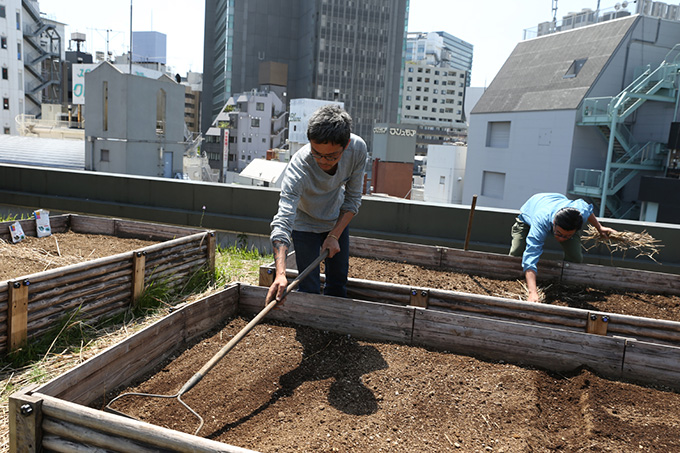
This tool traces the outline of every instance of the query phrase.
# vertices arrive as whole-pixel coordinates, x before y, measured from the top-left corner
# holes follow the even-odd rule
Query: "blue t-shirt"
[[[544,242],[549,234],[553,235],[553,223],[555,215],[561,208],[570,207],[577,209],[582,214],[584,225],[593,212],[593,206],[580,199],[572,200],[561,194],[555,193],[540,193],[529,198],[520,209],[519,220],[529,225],[530,229],[526,241],[526,246],[522,260],[523,271],[532,270],[536,272],[539,259],[543,251]]]

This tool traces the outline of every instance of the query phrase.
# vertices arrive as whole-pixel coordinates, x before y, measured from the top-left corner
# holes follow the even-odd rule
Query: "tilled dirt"
[[[134,250],[154,244],[156,242],[130,238],[119,238],[114,236],[90,234],[80,234],[72,232],[56,233],[46,237],[40,238],[29,236],[17,243],[7,242],[0,239],[0,281],[3,281],[45,271],[52,269]]]
[[[583,368],[565,376],[502,362],[489,362],[441,351],[390,343],[380,343],[267,320],[259,325],[182,399],[206,419],[199,435],[226,443],[264,452],[303,451],[399,452],[432,451],[491,452],[663,452],[680,451],[680,394],[661,387],[643,386],[604,379]],[[525,294],[520,281],[503,281],[423,268],[412,265],[352,258],[351,277],[477,293],[519,299]],[[545,288],[546,303],[680,321],[679,297],[632,293],[612,293],[596,289],[553,286]],[[172,395],[247,323],[249,319],[235,318],[220,330],[186,350],[148,380],[127,390]],[[199,421],[174,400],[132,398],[117,401],[116,409],[152,423],[193,434]]]

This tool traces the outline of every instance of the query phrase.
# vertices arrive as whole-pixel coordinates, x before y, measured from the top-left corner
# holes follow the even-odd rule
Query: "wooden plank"
[[[426,288],[411,288],[410,292],[411,296],[409,305],[422,308],[428,308],[429,292]]]
[[[46,418],[43,424],[43,431],[45,436],[49,436],[45,443],[48,448],[52,445],[64,444],[68,446],[68,451],[73,451],[74,447],[83,451],[91,451],[95,449],[102,452],[115,451],[147,453],[157,453],[159,449],[146,447],[140,442],[114,435],[109,435],[75,423],[71,423],[57,419]]]
[[[377,303],[295,292],[287,296],[285,303],[268,313],[267,318],[290,322],[323,330],[346,334],[383,341],[410,342],[413,312],[411,307],[400,307]],[[257,313],[264,308],[267,289],[259,286],[241,285],[241,296],[239,302],[239,312],[248,314]]]
[[[211,274],[214,274],[215,270],[216,262],[216,235],[215,231],[209,231],[207,236],[208,240],[208,247],[207,254],[208,268]]]
[[[9,292],[8,311],[8,344],[7,346],[9,350],[14,350],[25,344],[27,339],[28,323],[28,290],[29,286],[26,281],[16,280],[8,283]]]
[[[76,233],[87,234],[101,234],[111,236],[115,236],[115,219],[111,218],[90,216],[71,214],[71,230]]]
[[[447,248],[442,248],[442,268],[459,270],[463,272],[505,279],[523,279],[524,276],[521,263],[521,258],[505,255],[474,251],[465,251],[457,249]],[[538,274],[539,280],[551,280],[560,278],[562,271],[562,262],[549,260],[541,260],[539,264]]]
[[[680,295],[680,275],[623,268],[590,264],[565,263],[562,283],[567,284],[630,291]]]
[[[350,255],[360,257],[383,260],[386,260],[425,266],[438,267],[441,265],[441,248],[439,247],[375,239],[371,239],[351,236],[350,241]]]
[[[129,383],[137,376],[149,371],[177,347],[222,323],[236,311],[239,291],[238,286],[232,286],[210,296],[187,305],[79,365],[68,372],[51,380],[40,387],[37,391],[53,396],[88,405],[107,391]],[[130,362],[141,361],[138,365]]]
[[[625,358],[623,365],[622,378],[634,381],[638,381],[650,384],[661,384],[672,388],[677,391],[680,390],[680,347],[669,346],[637,341],[633,340],[627,340]]]
[[[132,290],[131,303],[132,307],[136,307],[138,300],[144,291],[145,277],[146,251],[138,251],[132,253]]]
[[[90,292],[98,285],[124,281],[131,282],[131,268],[130,263],[115,263],[117,264],[98,268],[92,269],[90,273],[83,273],[40,283],[35,283],[31,285],[31,291],[29,297],[29,311],[36,311],[44,308],[62,300],[66,297],[73,297]]]
[[[160,451],[168,451],[199,453],[225,452],[230,453],[257,453],[255,452],[227,444],[214,441],[117,415],[100,411],[39,393],[33,395],[42,400],[42,407],[44,416],[109,435],[114,435],[127,440],[139,442],[155,447]]]
[[[259,271],[259,278],[258,285],[261,286],[270,287],[274,280],[275,268],[267,266],[260,266]]]
[[[171,239],[192,236],[198,234],[205,235],[207,230],[192,228],[182,227],[153,223],[124,220],[117,219],[115,223],[115,236],[123,238],[128,237],[158,241],[167,241]]]
[[[204,333],[224,323],[237,312],[239,300],[239,285],[237,284],[228,287],[216,293],[181,308],[184,312],[186,325],[184,330],[186,335],[185,340],[190,341],[200,336]]]
[[[9,422],[10,453],[20,452],[24,453],[37,453],[42,451],[41,445],[42,431],[42,399],[29,395],[28,390],[23,390],[10,396],[9,401],[9,410],[8,414]]]
[[[415,309],[414,334],[414,343],[423,345],[436,347],[460,354],[494,360],[500,360],[546,368],[555,371],[571,371],[582,366],[587,366],[607,377],[616,378],[620,377],[626,339],[598,336],[552,328],[530,326],[525,324],[421,309]]]

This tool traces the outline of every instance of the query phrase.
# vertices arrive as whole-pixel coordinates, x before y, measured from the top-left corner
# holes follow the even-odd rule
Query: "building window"
[[[251,127],[254,128],[259,128],[260,126],[260,119],[258,118],[252,118],[251,121]]]
[[[16,14],[16,28],[17,30],[21,30],[21,16],[19,11],[17,11]]]
[[[505,173],[487,171],[483,171],[481,194],[482,196],[486,196],[492,198],[503,199],[504,195]]]
[[[573,78],[577,76],[580,71],[587,60],[587,58],[583,58],[585,59],[580,59],[574,60],[567,71],[564,75],[563,78]]]
[[[3,109],[5,110],[9,110],[9,98],[5,97],[3,99]]]
[[[100,152],[100,162],[109,162],[109,150],[107,149],[101,149]]]
[[[0,5],[0,17],[5,18],[6,16],[6,9],[5,5]]]
[[[22,51],[21,47],[21,43],[17,43],[17,59],[20,60],[22,59],[22,55],[21,53]]]
[[[440,179],[439,184],[441,185],[445,185],[446,181],[446,177],[444,176],[440,176]]]
[[[9,135],[11,132],[10,133],[10,128],[8,127],[4,127],[4,133],[5,135]]]
[[[258,102],[256,104],[256,110],[259,111],[264,111],[264,103]]]
[[[103,81],[102,93],[103,97],[102,114],[102,125],[103,131],[108,131],[108,81]]]
[[[3,36],[0,39],[0,47],[4,48],[2,49],[7,49],[7,37]]]
[[[242,142],[245,143],[246,141],[246,137],[242,137]]]
[[[486,146],[493,148],[509,148],[510,128],[511,123],[507,120],[502,122],[489,122],[487,129]]]
[[[8,68],[4,67],[2,69],[2,79],[7,80],[8,80]]]
[[[156,122],[156,128],[155,126],[157,136],[165,136],[166,114],[166,91],[160,88],[157,92],[157,104],[156,109],[157,113]]]

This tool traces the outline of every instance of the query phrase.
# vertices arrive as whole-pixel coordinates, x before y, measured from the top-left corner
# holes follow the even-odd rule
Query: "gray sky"
[[[552,19],[552,0],[525,0],[519,1],[503,0],[468,1],[454,0],[410,0],[409,31],[444,31],[472,44],[474,48],[472,76],[472,86],[488,86],[517,43],[523,39],[523,30]],[[157,31],[167,35],[167,64],[183,76],[188,70],[203,72],[203,42],[204,0],[132,0],[133,31]],[[87,34],[86,51],[91,52],[110,50],[115,56],[127,52],[129,47],[130,11],[130,2],[126,0],[103,2],[99,0],[39,0],[41,10],[51,18],[67,24],[65,41],[67,45],[71,33],[76,31]],[[558,0],[557,20],[569,12],[576,11],[586,8],[597,9],[597,0]],[[612,8],[616,2],[602,2],[601,9]],[[631,1],[627,9],[634,14],[635,6]]]

